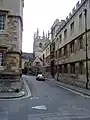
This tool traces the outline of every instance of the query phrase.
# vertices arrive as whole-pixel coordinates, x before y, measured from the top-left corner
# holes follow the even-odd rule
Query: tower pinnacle
[[[48,40],[50,38],[50,34],[48,29]]]
[[[37,27],[37,38],[39,35],[39,29]]]
[[[35,37],[35,32],[34,35],[34,40],[36,36]]]
[[[47,38],[47,32],[46,34],[46,40]]]
[[[43,29],[43,38],[45,38],[45,34]]]

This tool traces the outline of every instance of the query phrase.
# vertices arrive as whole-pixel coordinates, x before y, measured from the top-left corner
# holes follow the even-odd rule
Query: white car
[[[41,81],[45,81],[45,79],[44,75],[40,74],[38,74],[36,78],[36,80]]]

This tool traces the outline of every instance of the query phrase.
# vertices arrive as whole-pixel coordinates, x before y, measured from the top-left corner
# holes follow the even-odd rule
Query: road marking
[[[50,82],[49,80],[50,83],[55,84],[60,87],[66,90],[70,91],[83,97],[88,98],[90,99],[90,96],[86,95],[84,95],[84,94],[71,89],[57,84],[58,83]]]
[[[42,105],[38,106],[32,107],[32,109],[44,110],[47,110],[47,107],[45,105]]]
[[[29,115],[29,119],[34,118],[34,120],[40,119],[40,117],[44,120],[44,119],[47,120],[44,118],[47,118],[49,120],[52,118],[54,120],[54,119],[57,120],[55,119],[60,120],[61,119],[65,120],[69,119],[67,120],[73,119],[74,120],[81,119],[79,120],[84,119],[88,119],[89,120],[90,118],[90,116],[88,115],[83,115],[85,116],[79,115],[75,116],[69,115],[70,116],[66,115],[61,115],[61,113],[45,113],[41,114]]]
[[[25,84],[28,95],[29,98],[31,96],[31,92],[25,80],[23,80],[24,84]]]
[[[73,108],[79,110],[83,110],[90,113],[90,110],[86,109],[87,108],[82,108],[74,106]]]
[[[30,98],[31,100],[35,99],[39,99],[39,97],[34,97]]]

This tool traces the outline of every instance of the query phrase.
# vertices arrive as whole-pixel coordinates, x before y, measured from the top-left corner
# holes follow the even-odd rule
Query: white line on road
[[[86,109],[87,108],[82,108],[74,106],[73,108],[77,110],[82,110],[90,113],[90,110]]]
[[[29,99],[34,100],[39,99],[39,97],[38,97],[33,97]]]
[[[31,96],[31,92],[25,80],[23,80],[24,84],[26,87],[26,88],[28,95],[27,97],[30,97]]]
[[[70,91],[83,97],[88,98],[90,99],[90,96],[85,95],[81,93],[71,89],[57,84],[58,83],[50,82],[49,80],[49,82],[58,86],[66,90]]]

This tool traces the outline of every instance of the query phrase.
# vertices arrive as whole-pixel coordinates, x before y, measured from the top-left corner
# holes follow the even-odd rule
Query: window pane
[[[67,37],[67,28],[64,32],[64,39],[68,38]]]
[[[59,68],[59,72],[62,73],[62,65],[60,65]]]
[[[79,28],[82,29],[82,12],[79,16]]]
[[[63,49],[59,49],[59,57],[63,56],[62,55],[62,52],[61,54],[62,50]]]
[[[4,16],[0,16],[0,22],[4,22]]]
[[[83,49],[83,36],[80,36],[79,41],[80,49]]]
[[[0,53],[0,66],[3,66],[3,62],[4,54],[2,53]]]
[[[79,73],[82,74],[83,74],[83,70],[84,66],[83,62],[80,62],[79,65]]]
[[[71,73],[74,74],[75,74],[75,63],[71,63],[70,67],[71,65]]]
[[[60,35],[59,39],[60,37],[60,44],[62,40],[62,35]]]
[[[67,64],[65,64],[64,67],[64,73],[68,73]]]
[[[72,22],[71,25],[71,36],[74,32],[74,22]]]
[[[5,26],[4,21],[4,16],[0,15],[0,30],[4,30],[4,24]]]
[[[67,44],[64,48],[64,55],[67,55]]]
[[[90,7],[90,0],[89,1],[89,9]]]
[[[73,40],[70,44],[70,49],[72,54],[74,51],[74,42]]]

